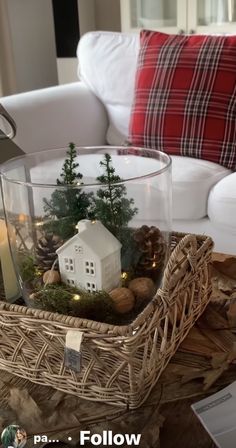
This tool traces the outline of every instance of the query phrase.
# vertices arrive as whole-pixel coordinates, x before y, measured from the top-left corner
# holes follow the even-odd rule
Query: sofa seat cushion
[[[236,173],[233,173],[219,181],[212,189],[209,196],[208,207],[208,214],[211,221],[215,226],[231,232],[236,234],[236,223],[235,219],[236,215]]]
[[[172,156],[172,173],[173,195],[173,219],[186,220],[191,220],[200,219],[207,215],[207,208],[209,192],[214,185],[223,178],[231,173],[231,171],[221,166],[214,163],[186,157]],[[153,186],[149,186],[146,197],[143,192],[144,184],[138,180],[126,184],[128,198],[134,198],[135,204],[140,213],[135,217],[138,219],[145,219],[148,221],[155,221],[160,205],[156,203],[157,194]],[[64,159],[58,159],[39,163],[30,169],[31,181],[39,184],[42,180],[42,171],[43,173],[44,183],[52,184],[56,184],[56,180],[59,176]],[[100,154],[92,155],[88,154],[79,159],[80,166],[78,170],[82,173],[86,173],[86,177],[83,179],[85,183],[93,183],[95,177],[97,176],[99,163],[102,160]],[[137,157],[132,165],[132,170],[137,176],[141,176],[146,173],[150,173],[154,168],[152,159]],[[34,194],[38,197],[34,197],[34,201],[37,206],[37,212],[38,216],[44,215],[43,198],[50,199],[53,189],[55,188],[45,190],[35,188]],[[113,161],[117,174],[121,175],[119,161],[113,155]],[[127,168],[127,172],[123,172],[126,179],[130,174],[130,166],[128,163]],[[165,183],[160,183],[160,189],[165,188]],[[23,204],[21,200],[18,201],[16,196],[15,203]],[[16,189],[16,195],[20,195],[20,190]],[[24,204],[28,204],[27,199]],[[145,197],[145,203],[143,203],[144,197]]]
[[[173,193],[173,219],[185,219],[187,220],[200,219],[207,215],[208,199],[209,193],[213,186],[219,182],[223,178],[231,173],[231,171],[215,163],[187,157],[176,156],[172,156],[172,171]]]
[[[79,62],[79,76],[98,98],[102,101],[106,108],[109,120],[109,126],[107,134],[107,142],[112,145],[120,145],[124,143],[128,136],[128,128],[133,98],[135,79],[136,66],[139,49],[139,36],[135,34],[130,34],[111,32],[99,32],[86,33],[80,40],[77,53]]]

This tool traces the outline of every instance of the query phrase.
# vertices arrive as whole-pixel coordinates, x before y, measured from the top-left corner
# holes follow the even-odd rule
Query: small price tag
[[[66,335],[66,342],[64,358],[64,362],[65,366],[75,371],[76,372],[80,372],[82,367],[82,362],[81,345],[83,337],[83,333],[79,331],[71,330],[69,330]]]
[[[73,349],[65,348],[64,362],[65,366],[76,372],[80,372],[81,370],[81,353],[74,350]]]

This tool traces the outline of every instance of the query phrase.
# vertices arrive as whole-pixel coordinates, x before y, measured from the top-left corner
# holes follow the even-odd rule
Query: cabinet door
[[[230,33],[235,34],[236,30],[236,0],[188,0],[188,32],[191,33],[203,34],[226,33]]]
[[[121,19],[122,31],[138,31],[142,28],[162,31],[168,33],[182,33],[186,32],[187,26],[187,0],[121,0]]]

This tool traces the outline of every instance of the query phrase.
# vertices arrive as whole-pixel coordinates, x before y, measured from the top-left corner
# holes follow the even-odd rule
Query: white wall
[[[120,10],[120,0],[78,0],[79,21],[80,33],[81,36],[87,32],[96,30],[113,31],[121,31]],[[78,62],[76,58],[58,58],[57,63],[58,68],[59,84],[62,84],[70,82],[75,82],[77,79],[77,64]]]
[[[86,33],[86,32],[91,31],[96,29],[95,10],[95,0],[78,0],[79,23],[80,33],[81,36]]]
[[[51,0],[0,0],[0,95],[5,95],[32,90],[57,84],[59,79],[60,84],[70,82],[74,82],[77,78],[76,70],[77,64],[76,58],[60,59],[56,60],[56,51],[52,5]],[[89,31],[96,30],[103,30],[120,31],[120,0],[78,0],[79,17],[80,31],[81,35]]]
[[[78,70],[78,62],[77,58],[71,58],[57,58],[58,81],[59,84],[65,84],[74,82],[78,81],[77,68]]]
[[[1,95],[6,95],[17,92],[16,85],[15,68],[13,59],[12,46],[12,41],[11,37],[9,19],[8,15],[7,0],[0,0],[0,66],[1,88]]]
[[[82,35],[89,31],[97,30],[112,31],[121,31],[120,6],[120,0],[78,0],[79,21],[80,29],[80,34]]]
[[[112,31],[121,31],[120,10],[120,0],[95,0],[95,21],[97,30]]]
[[[15,86],[11,86],[11,93],[27,91],[58,84],[56,53],[52,5],[50,0],[0,0],[0,2],[5,2],[5,12],[4,23],[8,22],[8,47],[11,46],[12,62],[11,68],[7,67],[8,73],[4,76],[14,76],[15,82]],[[4,65],[4,61],[0,60],[0,66]],[[8,70],[14,70],[13,74]]]

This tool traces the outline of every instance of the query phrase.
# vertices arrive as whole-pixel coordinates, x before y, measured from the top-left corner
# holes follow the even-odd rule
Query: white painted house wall
[[[114,253],[114,254],[107,257],[103,260],[102,279],[103,288],[107,291],[120,286],[120,276],[121,270],[120,255],[120,251],[118,251]],[[117,283],[113,281],[116,277],[118,279]]]
[[[102,287],[101,262],[97,256],[93,252],[89,247],[83,243],[80,243],[79,239],[77,235],[70,240],[70,244],[65,248],[59,256],[59,264],[60,268],[61,278],[63,282],[79,288],[84,288],[88,290],[87,283],[95,284],[95,288],[91,288],[92,290],[101,289]],[[93,275],[86,274],[86,262],[90,262],[94,263],[94,268],[95,274]],[[74,269],[73,271],[64,269],[65,267],[65,259],[68,259],[68,264],[70,268],[70,264],[69,261],[72,260]],[[83,248],[83,253],[76,252],[78,246]]]
[[[121,262],[120,255],[121,245],[117,239],[98,221],[92,222],[88,220],[82,220],[77,224],[78,233],[57,250],[59,261],[59,266],[62,282],[91,291],[101,290],[102,289],[108,291],[118,286],[120,282],[121,268]]]

